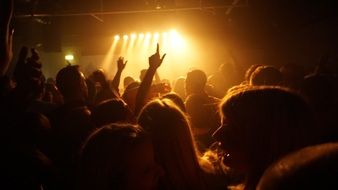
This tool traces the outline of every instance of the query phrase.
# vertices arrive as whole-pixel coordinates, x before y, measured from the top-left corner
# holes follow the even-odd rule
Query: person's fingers
[[[161,59],[161,63],[163,61],[166,55],[166,54],[167,53],[163,54],[162,58]]]
[[[157,54],[159,54],[159,43],[157,43],[156,55]]]
[[[126,65],[128,61],[127,59],[124,64]]]

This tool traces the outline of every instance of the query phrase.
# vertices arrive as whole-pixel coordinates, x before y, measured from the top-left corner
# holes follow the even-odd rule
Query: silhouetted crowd
[[[334,189],[338,187],[338,66],[327,57],[323,57],[309,73],[300,65],[290,63],[278,68],[272,65],[251,65],[243,75],[238,71],[235,64],[227,63],[220,65],[219,70],[208,76],[203,70],[194,69],[173,81],[161,79],[156,70],[166,62],[165,55],[160,53],[160,44],[149,58],[149,68],[140,71],[140,80],[127,75],[121,83],[122,74],[128,62],[121,56],[116,62],[117,71],[112,80],[108,80],[103,70],[98,69],[88,76],[84,76],[80,66],[70,64],[59,70],[55,78],[45,78],[40,60],[39,54],[34,48],[22,47],[12,75],[7,75],[8,68],[12,61],[12,45],[13,29],[10,24],[13,8],[12,1],[1,1],[0,114],[1,133],[0,138],[1,155],[0,160],[0,189],[34,189],[38,190],[61,189],[72,189],[97,190],[120,189],[130,190],[171,189],[184,190],[223,189],[267,190],[272,189]]]

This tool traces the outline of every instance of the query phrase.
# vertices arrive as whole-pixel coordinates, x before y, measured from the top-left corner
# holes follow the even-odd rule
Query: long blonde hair
[[[203,168],[207,168],[207,161],[202,159],[196,147],[190,126],[189,121],[183,112],[169,99],[157,99],[148,103],[142,110],[138,118],[138,122],[140,126],[151,132],[153,142],[155,151],[155,157],[165,170],[165,174],[162,182],[164,188],[173,189],[206,189],[206,185],[203,179]]]

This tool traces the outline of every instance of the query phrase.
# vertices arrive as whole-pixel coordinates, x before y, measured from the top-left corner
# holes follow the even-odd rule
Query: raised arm
[[[13,31],[11,27],[10,29],[10,22],[12,18],[13,10],[13,0],[1,0],[0,3],[0,77],[5,75],[12,57],[12,33]]]
[[[124,69],[128,61],[124,61],[124,57],[119,57],[119,59],[117,61],[117,71],[114,77],[112,82],[112,86],[113,90],[117,92],[119,95],[119,86],[122,72]]]
[[[162,63],[166,55],[167,54],[163,54],[162,58],[160,55],[159,48],[159,44],[157,44],[157,46],[156,53],[149,57],[149,67],[146,72],[145,76],[141,83],[137,93],[136,100],[136,102],[134,114],[136,117],[140,111],[146,102],[145,103],[146,97],[147,95],[151,86],[153,78],[157,69]]]

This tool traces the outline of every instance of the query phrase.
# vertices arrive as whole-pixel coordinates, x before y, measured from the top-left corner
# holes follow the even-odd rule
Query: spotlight
[[[137,36],[141,39],[145,38],[144,37],[144,34],[142,33],[141,33]]]
[[[160,34],[156,32],[155,34],[154,32],[154,38],[157,39],[158,39],[159,35]]]
[[[120,36],[119,35],[115,35],[114,38],[114,40],[119,40],[120,38]]]
[[[162,35],[165,39],[168,35],[168,33],[167,32],[163,32]]]
[[[73,61],[74,59],[74,55],[70,54],[66,54],[68,55],[65,55],[65,60],[68,61]]]
[[[124,35],[123,38],[124,40],[128,40],[128,35]]]
[[[136,38],[136,34],[134,33],[131,34],[131,39],[135,39]]]
[[[147,34],[146,32],[146,38],[150,38],[151,36],[152,35],[148,32]]]

